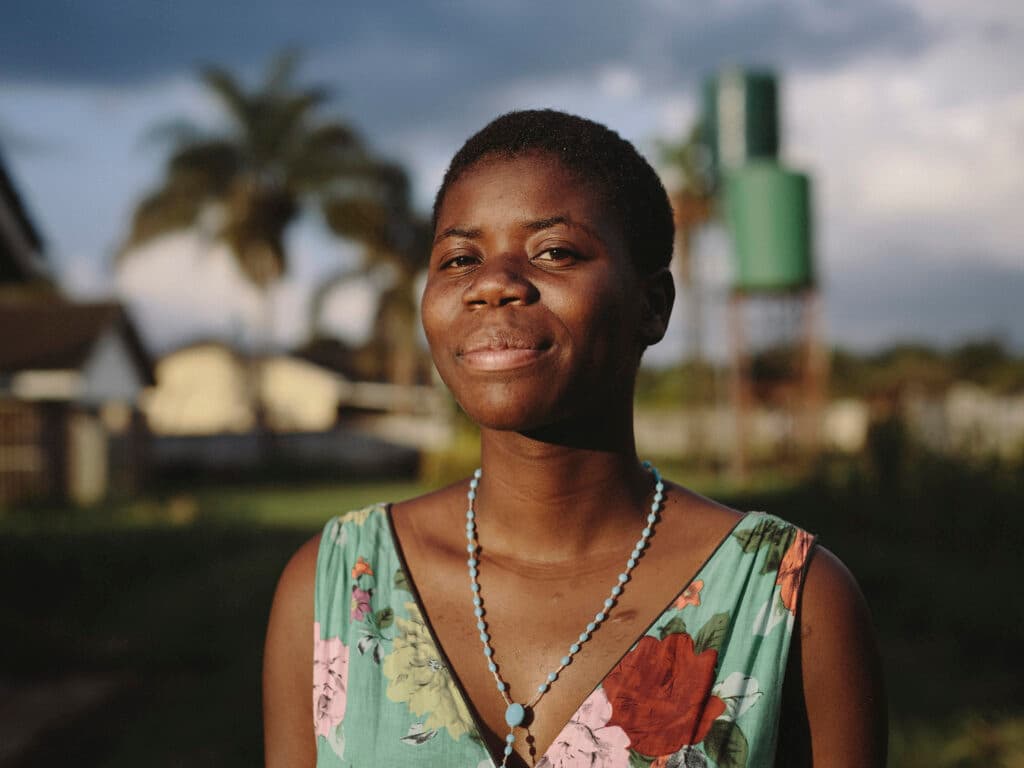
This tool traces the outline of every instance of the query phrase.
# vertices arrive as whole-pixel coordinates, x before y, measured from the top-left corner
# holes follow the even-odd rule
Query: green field
[[[68,680],[105,692],[91,705],[53,716],[20,758],[0,764],[44,766],[63,764],[115,766],[249,766],[261,763],[259,668],[264,628],[275,578],[291,552],[332,514],[374,501],[401,499],[421,491],[415,484],[275,487],[221,487],[166,493],[88,510],[32,508],[0,512],[0,574],[4,651],[0,658],[0,684],[29,702],[33,691],[57,691],[40,708],[57,713],[72,699],[60,692]],[[718,488],[727,503],[775,512],[814,531],[857,574],[874,612],[886,663],[892,715],[892,767],[1024,766],[1024,679],[1019,650],[1024,640],[1019,599],[1019,555],[1024,538],[1024,496],[1018,467],[967,467],[926,457],[882,485],[858,465],[833,464],[798,483],[763,482],[756,492],[741,494]],[[6,717],[0,731],[1,743],[20,721]]]

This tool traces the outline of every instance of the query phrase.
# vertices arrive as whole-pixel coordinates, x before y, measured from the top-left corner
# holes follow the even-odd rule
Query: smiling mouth
[[[484,336],[472,339],[456,355],[467,367],[481,371],[505,371],[527,366],[545,354],[551,347],[550,343],[529,339],[504,331],[495,331]]]

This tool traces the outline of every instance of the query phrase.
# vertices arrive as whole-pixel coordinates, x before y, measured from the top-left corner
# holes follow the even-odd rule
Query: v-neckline
[[[421,617],[434,647],[449,673],[461,700],[471,718],[474,729],[479,734],[481,744],[494,768],[499,768],[501,761],[495,758],[484,734],[493,733],[480,716],[449,659],[434,629],[410,570],[391,518],[391,502],[380,505],[387,533],[417,610]],[[599,689],[643,637],[647,636],[668,612],[673,609],[674,604],[705,571],[750,514],[744,512],[732,525],[682,587],[627,648],[587,693],[568,719],[557,731],[554,739],[534,763],[536,765],[543,761],[557,741],[559,735],[577,716],[590,697]]]

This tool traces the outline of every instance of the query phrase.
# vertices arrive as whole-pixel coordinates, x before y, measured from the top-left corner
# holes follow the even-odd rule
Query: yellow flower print
[[[378,508],[378,505],[372,505],[367,507],[349,512],[339,518],[339,525],[350,522],[361,527],[373,511]]]
[[[458,739],[473,728],[471,717],[450,674],[430,636],[417,607],[411,603],[406,603],[410,619],[395,618],[396,632],[392,645],[393,650],[383,661],[382,670],[389,680],[386,696],[393,701],[406,703],[412,713],[419,717],[426,716],[424,726],[428,729],[446,728],[453,739]]]

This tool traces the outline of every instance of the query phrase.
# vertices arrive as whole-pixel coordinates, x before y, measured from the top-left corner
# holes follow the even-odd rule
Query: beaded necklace
[[[602,623],[620,595],[652,533],[664,496],[664,486],[659,471],[646,460],[642,465],[652,473],[655,482],[654,493],[646,524],[627,561],[625,570],[617,576],[617,580],[603,606],[561,659],[558,667],[547,675],[546,680],[539,685],[532,699],[524,704],[513,701],[508,692],[508,685],[501,677],[490,642],[478,577],[478,560],[476,556],[479,546],[476,526],[475,499],[482,471],[479,467],[474,471],[467,494],[468,505],[466,530],[469,574],[476,622],[488,667],[494,678],[498,691],[507,705],[505,720],[509,728],[501,766],[503,768],[512,754],[516,728],[522,726],[529,715],[585,643]]]

